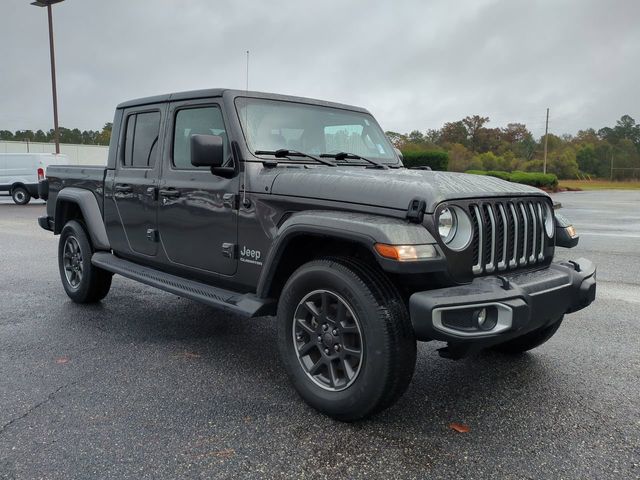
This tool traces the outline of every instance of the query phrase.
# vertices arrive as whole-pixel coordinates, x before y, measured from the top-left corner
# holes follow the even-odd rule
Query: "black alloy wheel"
[[[66,293],[75,303],[90,303],[99,301],[106,296],[110,288],[113,274],[95,266],[91,262],[93,250],[89,236],[83,223],[79,220],[69,220],[61,231],[58,252],[58,261],[61,280]]]
[[[334,292],[325,289],[312,291],[300,300],[294,314],[292,333],[294,346],[301,366],[312,381],[322,388],[331,391],[339,391],[347,388],[357,379],[363,360],[364,350],[360,324],[354,312],[344,299]]]
[[[336,419],[343,421],[356,421],[372,416],[393,405],[407,388],[414,370],[416,355],[416,342],[406,304],[395,286],[378,266],[354,258],[328,257],[309,261],[293,272],[282,289],[278,305],[278,344],[282,363],[296,391],[312,407]]]
[[[83,259],[78,240],[73,235],[69,235],[65,240],[63,251],[63,259],[64,273],[67,281],[71,288],[77,289],[82,281],[83,269]]]

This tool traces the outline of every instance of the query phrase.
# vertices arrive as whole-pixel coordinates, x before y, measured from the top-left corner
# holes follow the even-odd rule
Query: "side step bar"
[[[109,252],[95,252],[92,257],[92,264],[100,268],[160,289],[174,294],[235,313],[246,318],[271,314],[275,313],[275,301],[271,299],[262,299],[253,294],[240,294],[163,272],[119,258]]]

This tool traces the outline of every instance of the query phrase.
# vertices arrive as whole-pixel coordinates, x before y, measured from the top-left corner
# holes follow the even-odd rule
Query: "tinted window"
[[[160,112],[146,112],[128,116],[125,143],[124,165],[132,167],[153,167],[155,163],[158,151],[158,141],[160,126]]]
[[[183,109],[178,111],[176,115],[174,132],[173,163],[176,168],[183,169],[187,169],[208,168],[206,167],[196,167],[191,164],[190,155],[190,137],[195,134],[217,135],[222,137],[225,151],[225,159],[227,152],[227,141],[226,132],[220,108],[208,106],[208,107]]]

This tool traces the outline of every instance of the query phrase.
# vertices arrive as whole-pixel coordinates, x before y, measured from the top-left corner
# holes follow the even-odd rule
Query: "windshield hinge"
[[[426,202],[422,199],[417,198],[410,201],[406,216],[407,220],[413,223],[423,223],[424,214],[426,209]]]

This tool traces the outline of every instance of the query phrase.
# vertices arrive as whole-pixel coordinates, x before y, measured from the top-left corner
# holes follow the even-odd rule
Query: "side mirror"
[[[213,168],[222,166],[224,162],[224,147],[223,140],[221,136],[199,134],[195,134],[190,137],[191,164],[195,166],[207,166]]]

